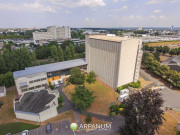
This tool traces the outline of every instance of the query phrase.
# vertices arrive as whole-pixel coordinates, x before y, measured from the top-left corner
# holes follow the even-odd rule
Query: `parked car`
[[[12,133],[8,133],[5,135],[12,135]]]
[[[22,133],[22,135],[28,135],[29,131],[28,130],[24,130]]]
[[[50,123],[49,122],[46,126],[46,133],[48,133],[48,134],[52,132],[52,127]]]
[[[60,82],[62,85],[63,83],[63,79],[61,77]]]
[[[55,87],[55,88],[59,87],[59,85],[58,81],[54,81]]]

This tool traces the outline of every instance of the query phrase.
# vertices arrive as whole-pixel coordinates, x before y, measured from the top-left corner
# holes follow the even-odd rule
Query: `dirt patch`
[[[173,44],[180,44],[180,41],[171,41],[167,42],[160,42],[152,43],[148,43],[149,46],[158,46],[156,45],[160,46],[162,45],[163,46],[167,46]]]
[[[160,61],[162,62],[172,57],[169,55],[170,56],[166,55],[160,55]]]
[[[143,88],[152,83],[154,83],[152,81],[148,81],[144,80],[140,75],[139,80],[141,83],[141,88]]]

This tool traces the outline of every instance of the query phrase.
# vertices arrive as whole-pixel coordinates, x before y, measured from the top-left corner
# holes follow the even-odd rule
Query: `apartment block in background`
[[[33,32],[33,39],[35,44],[38,44],[40,40],[52,40],[63,39],[67,39],[71,38],[71,34],[70,27],[68,26],[66,27],[62,26],[64,27],[54,26],[50,26],[48,27],[47,28],[47,32]]]
[[[139,39],[134,39],[126,38],[110,35],[86,35],[86,58],[85,58],[88,65],[87,70],[87,72],[94,71],[97,75],[99,80],[100,80],[114,89],[125,84],[132,82],[137,82],[139,75],[140,68],[142,56],[142,51],[141,49],[142,45],[142,41]]]

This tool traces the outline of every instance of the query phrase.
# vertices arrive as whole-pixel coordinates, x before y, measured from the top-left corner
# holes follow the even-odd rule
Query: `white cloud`
[[[0,10],[5,10],[20,11],[24,11],[39,12],[56,12],[56,10],[49,6],[44,5],[42,4],[37,0],[34,1],[36,2],[32,3],[23,3],[19,4],[7,3],[0,3]]]
[[[118,9],[114,9],[110,11],[112,12],[116,12],[121,11],[128,9],[128,7],[129,6],[125,5],[124,6]]]
[[[142,20],[143,18],[143,16],[136,15],[138,16],[132,15],[127,16],[123,17],[123,20]]]
[[[95,21],[95,19],[93,18],[86,17],[85,20],[87,23],[94,23]]]
[[[161,10],[154,10],[153,13],[161,13],[163,11]]]
[[[160,15],[159,18],[161,19],[165,19],[165,16],[164,15]]]
[[[118,1],[125,2],[128,0],[113,0],[114,3],[117,3]]]
[[[56,6],[61,7],[75,8],[76,7],[93,7],[104,6],[106,5],[104,1],[105,0],[45,0],[51,3]]]
[[[173,3],[180,2],[180,0],[150,0],[145,4],[153,4],[166,3]]]
[[[166,16],[162,15],[156,16],[154,15],[150,15],[151,20],[152,19],[157,19],[155,20],[159,19],[161,20],[166,18],[164,17]]]

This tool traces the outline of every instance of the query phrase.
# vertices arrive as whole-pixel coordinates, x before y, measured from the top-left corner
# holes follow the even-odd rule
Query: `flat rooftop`
[[[15,109],[16,111],[20,111],[34,113],[39,113],[49,108],[50,107],[45,105],[49,104],[55,97],[55,95],[51,94],[49,94],[47,90],[42,90],[38,92],[29,92],[24,94],[20,101],[20,102],[15,103]]]
[[[34,74],[46,72],[46,73],[49,72],[59,71],[60,70],[67,69],[80,66],[87,65],[87,62],[86,64],[85,59],[76,59],[74,60],[66,61],[49,64],[37,66],[24,68],[26,69],[25,70],[17,71],[13,72],[13,74],[14,78],[21,77],[21,76],[25,76]]]
[[[126,40],[130,40],[130,38],[121,37],[117,36],[113,36],[103,35],[92,35],[94,34],[88,36],[90,37],[88,38],[93,39],[104,40],[108,41],[119,42]]]

